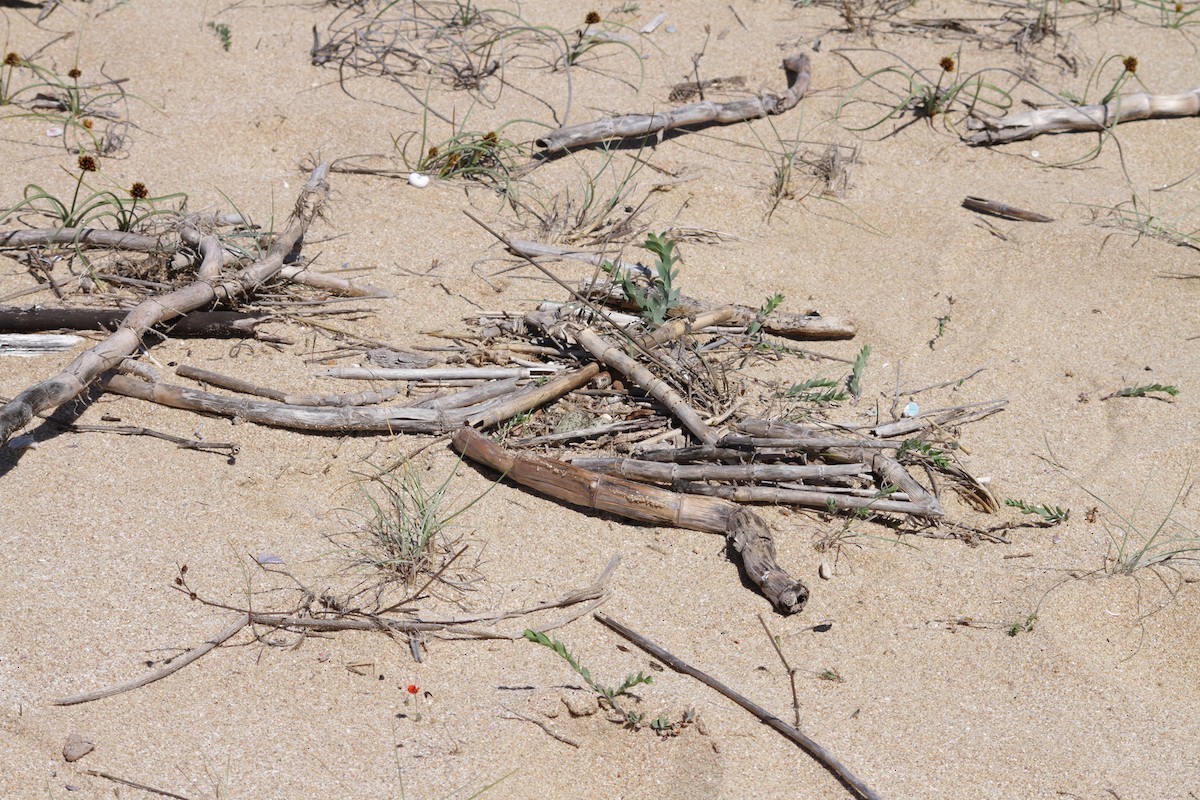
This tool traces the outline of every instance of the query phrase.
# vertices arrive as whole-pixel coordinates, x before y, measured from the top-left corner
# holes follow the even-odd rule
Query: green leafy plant
[[[1023,632],[1033,632],[1038,616],[1036,612],[1032,612],[1022,621],[1019,620],[1012,623],[1007,630],[1007,635],[1014,638]]]
[[[820,405],[845,401],[849,395],[841,389],[842,381],[822,378],[812,378],[792,386],[788,389],[786,396],[805,403],[812,403]]]
[[[1179,389],[1173,385],[1165,385],[1155,383],[1122,388],[1101,399],[1105,400],[1116,397],[1149,397],[1166,401],[1166,398],[1155,396],[1159,394],[1164,394],[1171,398],[1177,397],[1181,393]]]
[[[561,641],[551,638],[540,632],[527,628],[523,634],[525,639],[551,649],[570,665],[573,669],[597,695],[605,703],[625,720],[626,724],[638,725],[644,716],[623,708],[616,699],[629,693],[631,689],[642,684],[651,684],[654,680],[640,671],[635,675],[628,675],[620,685],[613,687],[605,686],[594,680],[588,668],[581,665]]]
[[[665,233],[661,235],[650,233],[642,246],[657,257],[649,287],[643,290],[626,271],[619,269],[610,262],[605,262],[602,268],[618,282],[628,299],[638,307],[644,320],[654,329],[662,325],[679,302],[680,292],[675,283],[680,271],[675,266],[679,259],[674,250],[676,242],[666,237]]]
[[[835,683],[845,683],[845,680],[835,668],[830,668],[821,671],[817,674],[818,679]]]
[[[923,441],[916,439],[907,439],[901,443],[896,455],[896,460],[904,460],[906,456],[912,457],[915,453],[917,458],[922,458],[940,469],[949,469],[950,465],[949,459],[945,452]]]
[[[1038,515],[1046,525],[1051,526],[1067,522],[1070,516],[1070,510],[1044,504],[1032,504],[1020,499],[1009,498],[1004,501],[1006,506],[1015,508],[1027,515]]]
[[[781,293],[777,292],[766,299],[764,303],[756,313],[755,317],[747,327],[747,335],[752,336],[756,336],[761,332],[763,325],[768,317],[784,302],[785,296]]]
[[[232,37],[230,27],[223,23],[209,22],[207,27],[218,37],[223,48],[226,52],[230,51],[232,43]]]
[[[857,399],[861,397],[861,381],[871,350],[870,345],[863,345],[858,354],[852,366],[852,370],[847,382],[847,387],[851,394]]]

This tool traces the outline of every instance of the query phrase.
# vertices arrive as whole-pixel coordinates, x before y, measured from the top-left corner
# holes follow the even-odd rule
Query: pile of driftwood
[[[481,313],[470,319],[467,330],[429,332],[454,343],[429,350],[442,357],[385,348],[364,349],[363,365],[318,371],[323,378],[369,381],[368,390],[298,395],[183,364],[176,377],[196,381],[199,388],[172,384],[131,358],[155,327],[180,316],[238,313],[237,304],[286,270],[292,279],[331,283],[287,263],[295,260],[303,235],[328,193],[323,166],[313,173],[285,230],[274,237],[264,258],[236,264],[218,237],[185,222],[178,233],[198,262],[194,281],[150,297],[126,313],[113,335],[80,355],[60,373],[26,389],[0,409],[0,444],[41,413],[61,405],[95,382],[108,391],[176,408],[298,430],[348,433],[452,435],[455,449],[513,480],[557,499],[638,520],[722,533],[740,556],[746,575],[781,612],[800,611],[809,595],[805,586],[777,563],[770,529],[745,504],[787,504],[827,512],[900,516],[928,523],[942,516],[936,473],[966,487],[975,503],[991,511],[995,500],[963,470],[943,458],[929,458],[925,438],[1001,409],[1003,402],[945,409],[862,428],[835,425],[812,413],[805,422],[763,417],[764,404],[750,395],[747,368],[766,355],[776,359],[799,352],[773,337],[812,339],[851,338],[853,322],[812,312],[794,315],[678,297],[667,322],[654,329],[628,311],[632,301],[610,274],[622,270],[644,281],[646,267],[617,260],[574,287],[562,283],[566,301],[544,303],[523,313]],[[0,233],[0,246],[69,243],[71,247],[166,248],[165,238],[60,229]],[[598,260],[599,256],[506,239],[507,249],[553,277],[540,258]],[[573,444],[590,448],[589,456],[569,462],[546,454]],[[928,487],[911,474],[906,463],[921,465]],[[508,450],[480,432],[499,430]],[[364,294],[369,290],[347,284],[333,288]],[[63,318],[63,309],[47,309],[55,321]]]

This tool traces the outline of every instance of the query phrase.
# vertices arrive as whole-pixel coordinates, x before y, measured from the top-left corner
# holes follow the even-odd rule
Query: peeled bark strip
[[[630,479],[647,480],[663,483],[704,480],[725,481],[794,481],[817,480],[830,477],[856,475],[869,470],[867,463],[795,465],[789,464],[683,465],[624,458],[604,458],[574,458],[571,463],[582,468]]]
[[[645,137],[678,127],[711,123],[730,124],[782,113],[794,107],[807,90],[810,80],[810,64],[807,55],[801,54],[784,59],[783,66],[788,78],[788,87],[782,94],[768,93],[759,96],[723,103],[704,101],[682,106],[669,111],[652,114],[633,114],[606,118],[587,123],[560,128],[535,141],[549,154],[612,139]]]
[[[772,535],[765,523],[750,510],[720,499],[678,494],[645,484],[606,476],[554,459],[513,455],[471,428],[463,428],[454,434],[453,447],[465,457],[486,465],[522,485],[556,499],[641,521],[724,534],[734,550],[742,556],[745,573],[782,614],[800,612],[808,598],[808,589],[778,565]]]
[[[226,280],[198,281],[174,291],[147,299],[133,309],[117,331],[106,340],[81,354],[58,375],[29,387],[0,410],[0,446],[15,432],[28,424],[36,413],[56,407],[77,396],[93,381],[141,346],[143,337],[153,326],[220,300],[242,297],[276,275],[283,266],[283,260],[299,244],[311,221],[319,212],[329,192],[327,181],[328,164],[322,164],[315,169],[299,196],[288,227],[274,241],[266,257]]]
[[[25,248],[50,244],[77,245],[85,245],[91,247],[105,247],[140,252],[152,252],[169,250],[160,237],[127,232],[88,228],[52,228],[25,230],[0,231],[0,248]]]
[[[1119,123],[1146,119],[1200,116],[1200,86],[1182,93],[1171,95],[1154,95],[1139,93],[1115,98],[1107,103],[1052,109],[1040,109],[996,119],[967,119],[968,128],[980,130],[966,139],[971,145],[989,145],[1026,140],[1047,133],[1107,130]]]

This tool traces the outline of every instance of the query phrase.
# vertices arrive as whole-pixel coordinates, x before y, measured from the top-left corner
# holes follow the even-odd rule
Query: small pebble
[[[1031,151],[1031,157],[1035,158],[1039,158],[1040,156],[1040,151],[1036,150],[1032,150],[1034,151]]]
[[[909,402],[904,408],[903,412],[904,416],[911,418],[916,417],[920,412],[920,406],[915,402]]]
[[[408,183],[415,188],[425,188],[430,182],[430,176],[417,172],[411,172],[408,177]]]
[[[62,136],[64,131],[62,127],[58,126],[53,126],[48,128],[46,132],[46,136],[53,138]]]
[[[820,565],[819,564],[818,574],[821,579],[827,580],[831,579],[833,572],[831,565],[826,561],[822,561]]]
[[[64,745],[62,753],[64,760],[69,763],[75,762],[94,750],[95,746],[91,741],[77,733],[72,733],[68,737]]]

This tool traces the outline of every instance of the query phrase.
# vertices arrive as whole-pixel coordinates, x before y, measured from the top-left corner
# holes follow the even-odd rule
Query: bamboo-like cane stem
[[[454,434],[453,447],[466,457],[491,467],[517,483],[556,499],[642,521],[724,534],[734,551],[741,554],[745,574],[782,613],[800,612],[808,598],[808,589],[777,564],[772,534],[764,522],[752,511],[720,499],[678,494],[645,484],[606,476],[554,459],[512,455],[472,428],[462,428]]]

